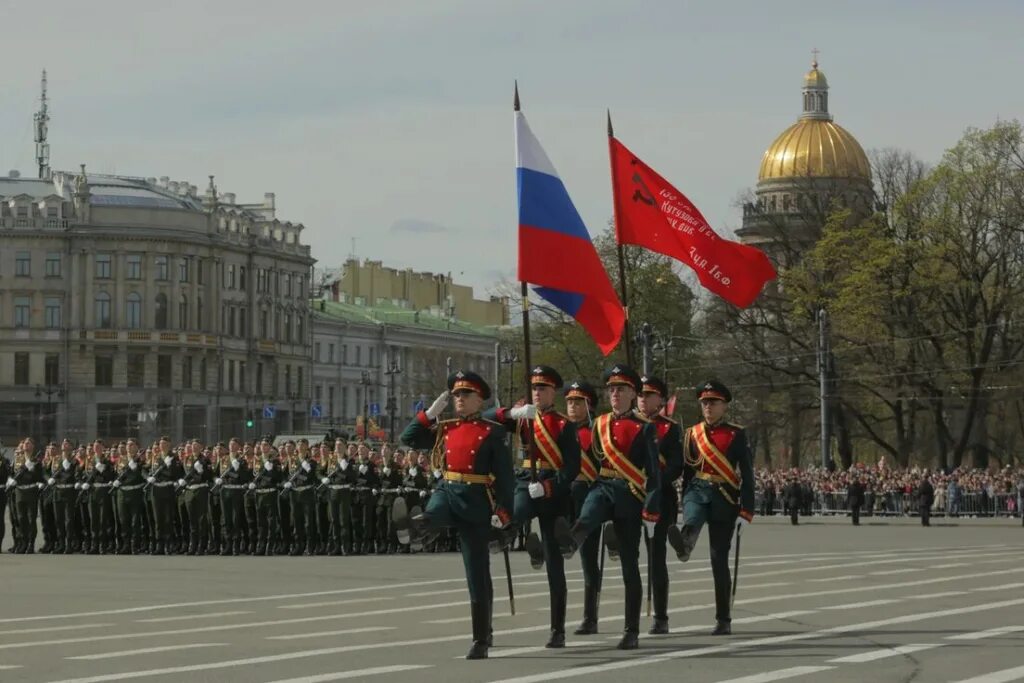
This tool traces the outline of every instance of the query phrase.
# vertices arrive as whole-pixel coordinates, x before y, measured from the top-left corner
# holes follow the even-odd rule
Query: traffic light
[[[251,418],[246,421],[246,428],[253,428],[254,426],[254,422]]]

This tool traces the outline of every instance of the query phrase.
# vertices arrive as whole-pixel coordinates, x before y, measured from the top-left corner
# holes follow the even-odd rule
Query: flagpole
[[[607,130],[609,145],[609,156],[613,196],[613,219],[617,249],[618,272],[620,296],[625,314],[624,332],[626,357],[627,364],[632,366],[633,361],[632,344],[632,337],[630,329],[630,309],[627,292],[626,281],[626,270],[624,254],[624,246],[619,238],[618,201],[618,186],[615,173],[612,143],[614,136],[611,118],[610,119],[610,108],[607,112]]]
[[[520,281],[521,287],[521,303],[524,346],[524,376],[526,389],[525,400],[527,404],[532,403],[532,393],[530,389],[530,379],[532,370],[530,332],[529,299],[528,286],[526,281]],[[533,436],[533,429],[532,424],[528,423],[526,428],[522,431],[524,435],[523,444],[529,454],[532,446]],[[520,112],[521,108],[517,82],[516,80],[514,94],[514,112]],[[537,482],[536,458],[530,457],[531,482]]]

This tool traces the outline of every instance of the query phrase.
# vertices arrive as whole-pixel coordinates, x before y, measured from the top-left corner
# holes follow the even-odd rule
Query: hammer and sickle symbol
[[[650,191],[639,174],[634,172],[632,179],[634,183],[639,186],[634,192],[633,201],[640,201],[651,206],[655,206],[656,202],[654,195]]]

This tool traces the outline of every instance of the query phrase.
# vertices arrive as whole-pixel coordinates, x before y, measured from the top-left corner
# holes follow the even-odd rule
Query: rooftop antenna
[[[38,166],[38,178],[43,179],[50,179],[51,175],[50,160],[50,147],[47,141],[48,126],[49,120],[47,94],[47,74],[45,68],[42,72],[41,85],[41,105],[39,111],[34,114],[34,138],[36,145],[36,158]]]

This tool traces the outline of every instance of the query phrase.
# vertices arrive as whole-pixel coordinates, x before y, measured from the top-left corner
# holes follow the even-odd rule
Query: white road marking
[[[971,589],[972,592],[995,592],[1024,587],[1024,582],[1019,582],[1017,583],[1012,583],[995,586],[989,586]]]
[[[667,652],[644,657],[636,657],[574,668],[570,670],[550,671],[539,674],[496,680],[490,683],[539,683],[550,680],[571,678],[623,669],[632,669],[643,665],[667,662],[673,660],[777,645],[783,643],[818,639],[840,634],[874,629],[879,627],[910,623],[931,619],[1012,607],[1024,604],[1024,599],[979,604],[965,607],[905,615],[892,618],[846,625],[819,630],[738,641],[722,645]],[[92,681],[75,681],[75,683],[95,683]]]
[[[966,594],[969,591],[948,591],[944,592],[940,592],[927,594],[904,596],[903,597],[907,599],[914,599],[918,600],[923,599],[930,599],[934,598],[958,596]]]
[[[96,660],[160,652],[176,651],[180,651],[184,652],[190,649],[225,646],[225,643],[196,643],[192,644],[183,644],[128,650],[116,652],[107,652],[95,654],[83,655],[66,657],[65,659],[74,660]]]
[[[277,609],[303,609],[324,607],[371,602],[391,601],[395,598],[383,596],[384,597],[360,598],[345,600],[299,604],[279,605]],[[460,592],[467,592],[464,587]]]
[[[22,665],[0,665],[0,670],[10,670],[15,669],[22,668]]]
[[[822,672],[836,668],[829,666],[799,666],[785,669],[734,678],[718,682],[721,683],[768,683],[775,681]]]
[[[872,572],[870,572],[870,575],[875,576],[880,576],[919,572],[924,570],[919,568],[914,567],[910,568],[905,568]]]
[[[997,671],[958,681],[957,683],[1007,683],[1024,679],[1024,666],[1020,666],[1014,668]]]
[[[378,627],[367,627],[329,631],[323,631],[311,633],[292,634],[273,636],[267,636],[266,640],[286,640],[305,639],[313,637],[320,637],[345,635],[391,630],[395,630],[398,627],[384,626]]]
[[[828,577],[805,579],[809,582],[824,582],[841,581],[864,578],[864,575],[844,575],[842,576],[830,576]]]
[[[553,651],[543,646],[530,646],[505,649],[491,649],[489,652],[489,658],[502,658],[537,652]],[[570,648],[596,646],[605,647],[604,641],[566,641],[566,647]],[[462,659],[462,657],[455,657],[455,659]],[[616,638],[622,637],[618,635]]]
[[[892,599],[881,599],[864,602],[851,603],[836,605],[830,605],[820,608],[823,610],[838,610],[857,609],[865,607],[870,607],[891,604],[900,602],[900,600]]]
[[[17,635],[35,633],[86,629],[93,628],[102,628],[114,625],[110,623],[94,623],[92,624],[81,624],[69,626],[63,626],[27,629],[21,629],[5,631],[0,631],[0,636],[5,635]]]
[[[392,666],[376,667],[358,670],[325,674],[278,680],[270,683],[328,683],[333,681],[370,676],[429,668],[433,665],[394,665]]]
[[[1004,634],[1024,631],[1024,625],[1011,625],[980,631],[954,635],[947,638],[951,640],[967,640],[967,641],[984,639],[991,637],[997,637]]]
[[[954,563],[950,563],[937,565],[932,565],[927,567],[928,570],[940,569],[955,568],[967,566],[971,566],[971,563],[963,562],[958,562]]]
[[[862,663],[869,662],[890,657],[898,656],[935,648],[941,646],[941,644],[909,644],[888,648],[884,648],[828,660],[829,663]]]
[[[162,623],[166,622],[220,617],[242,615],[251,613],[251,611],[230,611],[226,612],[210,613],[200,614],[184,615],[169,617],[143,619],[135,620],[139,623]]]

